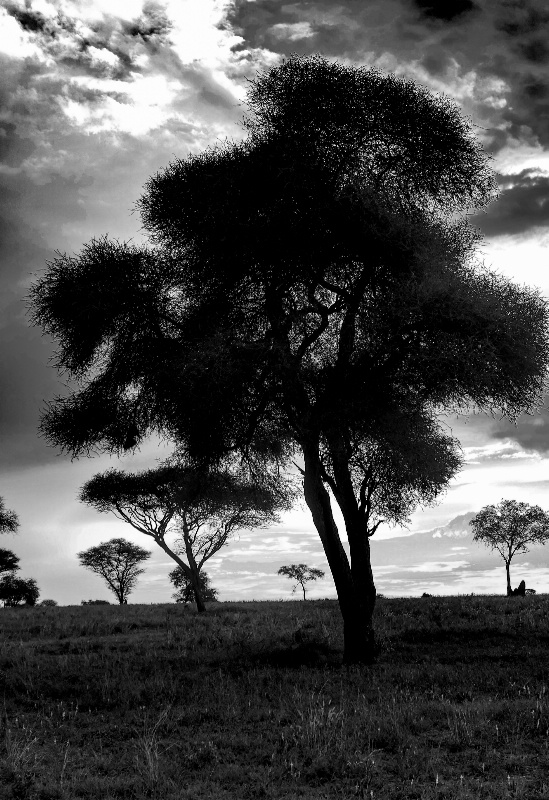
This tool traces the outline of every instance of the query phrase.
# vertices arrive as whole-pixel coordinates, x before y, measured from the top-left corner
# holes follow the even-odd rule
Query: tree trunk
[[[180,566],[184,573],[191,581],[197,607],[197,611],[201,613],[206,611],[206,607],[204,603],[200,589],[199,578],[199,572],[190,546],[184,536],[189,566],[165,543],[164,538],[159,536],[154,539],[160,547]]]
[[[306,597],[305,584],[302,584],[303,598],[304,602],[306,599]]]
[[[506,570],[507,582],[507,596],[511,596],[512,594],[511,582],[510,577],[510,561],[505,561]]]
[[[355,536],[351,545],[351,558],[356,560],[351,571],[347,556],[343,548],[333,516],[329,495],[322,479],[321,466],[317,443],[308,442],[303,447],[305,467],[304,474],[304,496],[323,545],[335,584],[344,624],[344,664],[370,664],[374,661],[375,653],[372,619],[374,603],[364,601],[371,596],[372,587],[375,596],[375,592],[369,560],[369,542],[365,536],[366,547],[359,548]]]

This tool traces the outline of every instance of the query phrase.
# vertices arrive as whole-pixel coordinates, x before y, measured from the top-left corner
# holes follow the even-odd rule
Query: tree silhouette
[[[296,584],[293,589],[292,592],[296,590],[298,585],[301,585],[303,593],[303,599],[306,600],[306,594],[305,583],[324,577],[324,573],[322,570],[315,568],[311,568],[304,564],[293,564],[288,566],[283,566],[279,569],[277,574],[285,576],[296,581]]]
[[[496,184],[471,127],[453,104],[412,83],[362,67],[345,66],[318,56],[292,57],[249,82],[245,141],[225,144],[174,162],[150,179],[138,204],[151,247],[136,247],[99,237],[76,256],[59,255],[32,288],[33,320],[58,341],[57,366],[81,383],[75,392],[52,403],[41,424],[43,435],[74,456],[95,451],[122,452],[153,432],[172,439],[189,459],[206,466],[238,461],[254,473],[276,475],[296,460],[302,471],[304,494],[335,582],[344,623],[344,661],[371,663],[375,653],[373,617],[376,594],[370,558],[370,539],[381,522],[403,523],[418,504],[433,503],[460,466],[459,444],[440,427],[438,412],[474,407],[513,416],[538,404],[549,360],[548,308],[538,292],[515,286],[474,261],[479,235],[467,222],[467,213],[487,206]],[[345,553],[331,507],[334,499],[342,513],[351,557]]]
[[[19,558],[11,551],[0,547],[0,573],[12,572],[12,573],[20,569],[19,564]]]
[[[0,496],[0,533],[7,532],[15,532],[19,526],[19,522],[16,513],[5,508],[5,501]]]
[[[25,579],[17,577],[13,574],[6,574],[0,580],[0,600],[4,601],[4,606],[14,607],[23,603],[31,606],[35,605],[40,593],[35,579]]]
[[[499,504],[485,506],[470,522],[474,535],[473,539],[486,545],[500,554],[505,562],[507,582],[507,595],[511,596],[512,592],[510,573],[510,563],[515,555],[528,552],[530,545],[541,545],[549,541],[549,514],[539,507],[511,500],[502,500]]]
[[[268,526],[278,521],[277,511],[290,507],[293,495],[290,489],[277,484],[277,490],[252,484],[226,471],[204,472],[176,463],[167,463],[153,470],[135,474],[112,470],[95,476],[82,487],[80,499],[100,512],[111,512],[154,540],[168,556],[174,560],[192,584],[198,611],[206,611],[201,590],[200,572],[204,564],[224,546],[236,531]],[[165,538],[172,533],[176,535],[175,545],[170,546]]]
[[[146,570],[139,568],[139,564],[148,559],[152,553],[122,538],[115,538],[77,554],[82,566],[103,577],[108,587],[116,596],[119,604],[125,604],[130,593],[135,587],[138,577]]]
[[[177,590],[172,596],[177,603],[187,603],[195,600],[195,592],[193,582],[179,565],[169,573],[169,579]],[[216,601],[218,593],[216,589],[211,586],[209,577],[206,572],[202,571],[199,573],[200,589],[200,594],[204,602]]]

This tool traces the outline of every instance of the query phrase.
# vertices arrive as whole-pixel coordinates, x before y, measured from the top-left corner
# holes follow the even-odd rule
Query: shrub
[[[83,605],[108,605],[112,604],[108,601],[104,600],[82,600],[81,603]]]

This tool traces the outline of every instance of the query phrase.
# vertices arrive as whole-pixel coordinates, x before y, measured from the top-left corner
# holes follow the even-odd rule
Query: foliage
[[[6,509],[4,500],[0,496],[0,533],[7,532],[15,532],[19,526],[18,518],[15,512]]]
[[[103,600],[82,600],[80,605],[111,605],[109,601]]]
[[[58,606],[58,602],[53,599],[43,599],[45,600],[41,601],[40,606],[47,607],[56,607]]]
[[[23,603],[31,606],[35,605],[40,593],[35,579],[24,579],[8,573],[3,576],[0,580],[0,600],[4,601],[4,606],[16,606]]]
[[[298,585],[301,585],[304,601],[306,597],[305,583],[323,578],[325,573],[321,570],[316,568],[311,568],[304,564],[291,564],[293,565],[283,566],[279,569],[277,574],[285,576],[296,581],[296,585],[292,589],[293,594],[296,590]]]
[[[466,213],[486,207],[496,187],[481,145],[455,105],[406,80],[314,57],[292,57],[250,82],[245,141],[225,144],[176,160],[150,179],[138,205],[151,246],[142,247],[96,238],[77,256],[59,255],[32,289],[33,320],[58,341],[57,366],[77,381],[77,391],[52,403],[40,427],[49,440],[75,456],[95,450],[121,453],[154,432],[171,439],[196,462],[216,466],[238,456],[252,472],[274,475],[294,458],[302,458],[305,498],[322,541],[338,592],[348,640],[347,660],[371,660],[374,647],[372,620],[376,594],[371,567],[369,538],[382,522],[403,523],[418,504],[433,503],[460,466],[459,444],[437,422],[440,410],[476,407],[513,416],[538,404],[549,362],[548,309],[539,292],[514,285],[474,261],[479,234],[468,225]],[[335,523],[327,486],[341,510],[350,547],[349,561]]]
[[[120,605],[127,602],[127,598],[134,588],[138,578],[145,570],[141,569],[138,565],[149,558],[152,553],[122,538],[116,538],[77,554],[82,566],[103,577],[108,587],[115,595]]]
[[[499,553],[505,562],[507,578],[507,594],[511,595],[510,570],[510,563],[515,555],[528,552],[530,545],[541,545],[549,541],[549,514],[539,507],[511,500],[502,500],[499,504],[486,506],[471,520],[470,524],[474,533],[473,539],[486,545]]]
[[[163,551],[172,558],[193,585],[197,606],[202,612],[205,608],[199,576],[205,562],[218,552],[236,531],[269,526],[278,521],[278,512],[291,506],[294,495],[291,484],[281,479],[274,484],[252,482],[227,470],[201,471],[173,460],[154,469],[135,474],[121,472],[113,469],[95,476],[82,487],[79,499],[101,512],[111,512],[154,540]],[[174,546],[167,544],[166,536],[173,533],[177,536]]]
[[[19,557],[15,555],[12,551],[0,547],[0,574],[7,572],[14,572],[20,569],[19,564]]]
[[[178,566],[169,573],[169,579],[177,590],[172,596],[177,603],[188,603],[195,600],[194,587],[192,582],[187,574]],[[204,602],[217,601],[218,591],[210,585],[210,579],[206,572],[199,572],[200,589],[201,595]]]

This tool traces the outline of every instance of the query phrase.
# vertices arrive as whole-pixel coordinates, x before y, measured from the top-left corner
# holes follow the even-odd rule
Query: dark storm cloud
[[[44,17],[40,14],[29,10],[22,10],[11,4],[7,4],[7,8],[24,30],[33,32],[40,31],[44,31],[48,30],[48,24]]]
[[[389,0],[361,4],[348,0],[334,4],[329,0],[300,0],[291,4],[281,4],[272,0],[257,0],[253,3],[236,0],[227,8],[226,25],[243,38],[234,51],[245,53],[261,47],[282,55],[320,53],[374,66],[413,78],[438,91],[444,91],[461,102],[465,111],[483,128],[478,131],[489,150],[496,152],[509,143],[549,144],[549,11],[545,0]]]
[[[489,433],[494,440],[509,440],[517,444],[525,451],[545,455],[549,454],[549,397],[547,397],[544,409],[532,415],[523,414],[518,419],[516,424],[504,419],[491,423]]]
[[[475,10],[476,7],[472,0],[413,0],[413,2],[427,18],[448,22],[453,20],[457,17]]]
[[[485,235],[493,237],[505,235],[510,235],[514,236],[527,234],[537,229],[549,227],[549,176],[532,169],[525,169],[514,175],[498,175],[498,182],[501,188],[498,199],[492,203],[486,213],[472,217],[471,221],[480,227]]]
[[[17,134],[16,127],[13,123],[7,122],[0,122],[0,163],[10,167],[19,167],[23,161],[34,152],[35,148],[30,139],[21,137]]]
[[[44,399],[60,393],[61,386],[54,371],[48,365],[53,349],[51,343],[40,335],[38,330],[29,328],[25,314],[24,296],[26,292],[24,281],[32,271],[39,271],[53,254],[35,230],[6,214],[6,194],[2,192],[2,198],[0,220],[0,468],[16,468],[23,465],[33,465],[51,460],[56,455],[36,436],[40,410]]]
[[[32,139],[18,136],[16,123],[2,123],[0,139],[0,469],[45,463],[57,456],[37,435],[39,413],[45,398],[52,398],[63,390],[56,373],[49,365],[53,350],[51,342],[41,336],[40,330],[29,328],[26,312],[25,297],[32,274],[41,271],[54,254],[43,235],[59,226],[59,218],[80,220],[84,213],[79,202],[82,186],[88,184],[86,179],[76,180],[53,175],[37,184],[18,169],[22,162],[36,152]]]
[[[148,3],[144,5],[142,15],[136,20],[130,23],[123,23],[122,26],[124,31],[130,36],[139,37],[147,43],[152,42],[156,45],[161,42],[164,43],[169,43],[169,39],[168,34],[172,28],[172,24],[166,14],[165,10],[159,4],[153,3]]]

